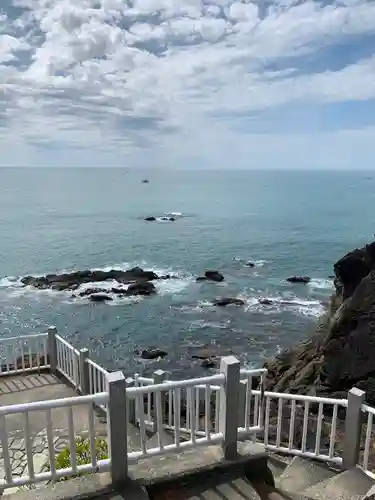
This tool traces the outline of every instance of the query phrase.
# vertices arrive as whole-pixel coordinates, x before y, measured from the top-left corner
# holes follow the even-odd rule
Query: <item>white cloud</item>
[[[329,69],[318,72],[311,66],[308,75],[298,70],[301,58],[335,47],[342,43],[350,44],[356,38],[374,35],[375,3],[364,0],[348,0],[324,4],[308,0],[302,3],[291,0],[282,0],[272,3],[230,0],[48,0],[6,0],[13,8],[0,8],[0,144],[3,154],[0,164],[18,164],[21,158],[34,156],[12,153],[15,144],[39,157],[47,147],[74,151],[85,147],[87,163],[93,150],[104,152],[103,161],[115,162],[124,154],[138,164],[158,157],[165,163],[188,154],[225,163],[223,155],[230,156],[230,147],[245,153],[252,148],[264,164],[273,159],[269,149],[280,150],[280,140],[296,149],[294,165],[310,138],[285,138],[281,129],[278,134],[250,135],[245,130],[232,133],[238,114],[251,116],[279,106],[316,105],[375,99],[375,56],[349,61],[337,70]],[[368,129],[357,129],[353,123],[352,145],[366,150],[358,135],[369,141]],[[332,132],[330,144],[336,144],[336,132]],[[348,153],[338,161],[347,164]],[[327,135],[314,138],[322,143]]]

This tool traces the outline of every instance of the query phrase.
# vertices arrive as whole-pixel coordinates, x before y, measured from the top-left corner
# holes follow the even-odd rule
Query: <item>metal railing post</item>
[[[239,386],[240,384],[240,362],[233,356],[221,357],[220,372],[225,375],[225,380],[220,390],[219,430],[224,437],[222,446],[225,460],[235,460],[237,456],[238,417]]]
[[[348,404],[346,413],[345,428],[343,451],[343,457],[342,468],[346,470],[356,466],[359,460],[360,449],[362,429],[363,419],[362,406],[365,402],[365,392],[355,387],[348,392]]]
[[[153,432],[157,433],[158,430],[156,414],[156,394],[152,392],[152,408]],[[167,378],[167,372],[160,370],[156,370],[153,376],[154,384],[161,384],[165,382]],[[160,393],[161,398],[162,418],[164,424],[164,418],[166,405],[165,404],[166,394],[163,392]]]
[[[90,394],[89,367],[87,361],[89,357],[89,351],[86,347],[79,350],[79,367],[80,391],[83,395]]]
[[[56,338],[57,330],[55,326],[49,326],[47,334],[48,334],[47,341],[47,350],[49,359],[50,369],[51,373],[55,373],[57,372],[58,364],[57,349],[57,345]]]
[[[127,480],[128,476],[127,424],[126,422],[127,408],[126,381],[124,374],[120,371],[114,372],[108,374],[108,392],[109,396],[108,405],[108,422],[109,444],[111,463],[111,475],[113,484],[123,483]]]

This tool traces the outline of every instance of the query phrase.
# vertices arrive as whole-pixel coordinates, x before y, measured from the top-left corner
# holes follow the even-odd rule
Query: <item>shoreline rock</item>
[[[21,279],[21,283],[25,286],[30,286],[39,289],[51,289],[56,291],[75,290],[81,285],[91,283],[105,282],[111,280],[116,281],[120,284],[132,284],[136,282],[141,283],[162,279],[169,279],[170,275],[162,276],[158,276],[155,272],[144,270],[139,267],[135,267],[126,271],[113,269],[107,271],[99,270],[86,270],[69,273],[53,274],[48,274],[44,276],[27,276]]]
[[[221,282],[225,279],[222,273],[216,270],[207,270],[204,276],[200,276],[196,278],[196,281],[208,281]]]
[[[320,320],[313,335],[303,342],[285,351],[264,365],[269,371],[266,383],[267,390],[336,397],[346,397],[348,391],[354,386],[366,391],[366,399],[368,403],[375,404],[375,369],[373,360],[375,355],[375,242],[360,249],[353,250],[338,260],[334,266],[335,280],[334,278],[335,292],[331,298],[328,311]]]
[[[285,280],[291,283],[301,283],[306,284],[310,282],[311,280],[312,279],[308,276],[293,276],[288,278]]]

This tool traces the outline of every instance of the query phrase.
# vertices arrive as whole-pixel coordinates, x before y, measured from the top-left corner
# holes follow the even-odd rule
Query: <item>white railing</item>
[[[0,347],[1,363],[0,376],[25,372],[35,371],[49,367],[48,351],[47,346],[47,334],[32,335],[8,338],[0,340]]]
[[[342,399],[337,399],[282,393],[265,392],[265,428],[263,441],[267,449],[278,452],[305,457],[338,464],[342,464],[342,458],[335,453],[335,447],[337,443],[337,438],[336,434],[338,421],[338,412],[340,408],[347,408],[349,401]],[[329,437],[329,444],[323,448],[322,441],[328,431]],[[314,405],[314,413],[310,410]],[[300,436],[297,440],[297,430]]]
[[[366,473],[375,479],[375,461],[373,456],[371,461],[371,452],[374,448],[374,429],[373,429],[375,413],[375,408],[369,406],[365,404],[362,407],[362,411],[364,415],[364,422],[366,430],[365,434],[363,450],[363,456],[360,462],[360,465]],[[373,470],[369,469],[369,467],[373,467]]]
[[[108,391],[108,376],[109,372],[96,363],[90,359],[87,359],[86,361],[88,369],[89,393],[94,394]],[[106,405],[98,405],[102,410],[107,411]]]
[[[68,380],[76,389],[80,386],[79,351],[70,344],[68,342],[58,335],[56,335],[57,366],[58,371],[64,375]]]
[[[137,424],[140,428],[141,440],[140,449],[127,454],[130,462],[143,457],[164,454],[182,448],[221,443],[226,447],[225,425],[219,424],[219,414],[223,406],[228,412],[228,385],[238,393],[238,408],[230,407],[230,428],[236,425],[237,438],[262,442],[269,451],[305,457],[348,467],[357,463],[370,475],[375,460],[372,456],[373,444],[373,423],[375,409],[364,403],[365,394],[357,389],[349,390],[348,399],[337,399],[263,391],[266,370],[240,370],[240,382],[238,376],[239,362],[232,358],[229,363],[218,375],[181,381],[166,381],[166,372],[157,371],[152,379],[135,375],[132,388],[126,380],[122,381],[127,400],[123,407],[128,413],[120,422],[116,422],[117,434],[121,434],[125,421]],[[46,477],[55,479],[64,475],[73,475],[81,471],[94,471],[95,461],[79,469],[73,456],[72,468],[59,473],[51,461],[51,471],[36,473],[32,465],[30,448],[31,436],[29,412],[39,410],[46,411],[48,440],[53,433],[51,408],[67,406],[69,427],[69,442],[72,447],[74,436],[72,414],[72,407],[78,404],[87,404],[91,416],[93,404],[107,412],[108,422],[113,419],[108,404],[111,374],[89,358],[87,349],[78,350],[57,334],[55,327],[50,327],[47,334],[18,337],[0,340],[1,367],[0,375],[16,374],[46,368],[59,372],[87,399],[74,398],[12,407],[0,407],[0,429],[6,473],[5,487],[43,481]],[[24,413],[25,446],[28,462],[28,476],[20,478],[13,476],[10,468],[6,420],[7,413]],[[354,450],[361,447],[355,432],[346,437],[343,432],[345,418],[348,427],[357,429],[359,437],[363,429],[360,414],[364,414],[366,429],[361,453]],[[151,428],[156,432],[158,443],[157,447],[149,448],[146,433]],[[164,443],[164,430],[170,431],[174,437],[174,444]],[[337,449],[338,436],[344,437],[344,451]],[[234,362],[237,366],[230,376],[227,371]],[[117,455],[124,456],[124,444]],[[52,461],[52,449],[49,443],[49,456]],[[108,460],[99,466],[109,467]]]
[[[0,407],[0,439],[2,450],[5,477],[0,487],[1,489],[18,486],[30,485],[41,482],[55,481],[63,477],[73,476],[82,473],[104,472],[110,470],[110,459],[97,460],[95,441],[95,425],[93,404],[106,404],[108,400],[108,394],[102,393],[94,395],[76,397]],[[7,419],[16,414],[23,419],[23,437],[24,449],[19,451],[24,452],[27,464],[25,468],[27,472],[20,476],[16,475],[12,469],[10,450],[11,443],[7,430]],[[55,453],[53,414],[58,409],[62,411],[67,410],[68,438],[67,446],[70,451],[70,466],[66,468],[58,468]],[[77,431],[74,424],[74,407],[84,405],[87,409],[87,437],[90,449],[90,463],[80,465],[77,460],[76,445]],[[44,418],[46,422],[47,456],[46,464],[41,466],[34,461],[35,451],[33,441],[36,436],[33,430],[33,419],[39,419]]]
[[[215,383],[223,385],[226,377],[221,373],[216,375],[182,381],[168,381],[160,384],[140,385],[128,388],[127,393],[128,400],[136,399],[136,411],[140,432],[140,450],[128,453],[128,459],[132,461],[149,456],[160,455],[183,448],[194,447],[222,442],[223,434],[214,431],[211,424],[211,403],[210,396],[211,392],[210,385]],[[167,405],[173,405],[173,417],[174,443],[169,445],[163,442],[164,433],[162,431],[165,427],[165,409]],[[197,388],[205,387],[204,413],[203,418],[204,436],[200,437],[197,432],[196,421],[199,410],[195,396]],[[158,440],[157,447],[147,449],[147,426],[150,422],[150,414],[155,427]],[[190,406],[186,405],[186,410],[182,412],[182,394],[185,390],[187,395],[186,401],[190,401]],[[191,435],[189,439],[181,441],[182,436],[187,434]],[[181,418],[185,412],[185,419]],[[168,421],[170,416],[168,412]]]

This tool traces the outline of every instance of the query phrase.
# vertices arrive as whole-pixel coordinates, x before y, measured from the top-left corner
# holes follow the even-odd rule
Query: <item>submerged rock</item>
[[[242,299],[230,297],[223,297],[216,299],[213,301],[213,305],[222,307],[226,306],[231,305],[241,306],[245,304],[245,301]]]
[[[103,293],[96,293],[91,295],[90,294],[89,299],[90,301],[97,302],[112,301],[113,299],[112,297]]]
[[[193,354],[192,355],[192,359],[206,360],[210,360],[217,359],[221,356],[227,355],[231,353],[219,347],[212,345],[211,346],[207,346],[198,350]]]
[[[273,303],[274,302],[270,299],[264,298],[262,298],[258,300],[259,304],[264,305],[272,305]]]
[[[285,280],[291,283],[304,283],[306,284],[310,282],[311,280],[311,278],[307,276],[293,276],[288,278]]]
[[[126,295],[130,296],[133,295],[149,295],[154,294],[156,293],[156,289],[152,282],[146,281],[143,282],[141,281],[130,285],[126,291]]]
[[[200,276],[196,278],[196,281],[205,281],[207,280],[211,281],[220,282],[224,281],[224,277],[223,274],[216,270],[210,270],[206,271],[204,276]]]
[[[328,395],[335,397],[342,397],[354,386],[366,391],[366,399],[369,404],[375,404],[375,371],[374,367],[375,345],[375,242],[348,253],[334,265],[336,291],[331,299],[329,310],[320,320],[314,335],[300,344],[284,352],[266,364],[268,369],[267,388],[280,392],[299,392],[307,394]]]
[[[168,353],[165,351],[161,349],[155,348],[156,349],[151,348],[150,349],[146,349],[142,350],[139,354],[142,359],[152,360],[154,359],[166,357]]]
[[[250,261],[249,261],[244,264],[246,268],[247,267],[253,268],[255,267],[255,263]]]

